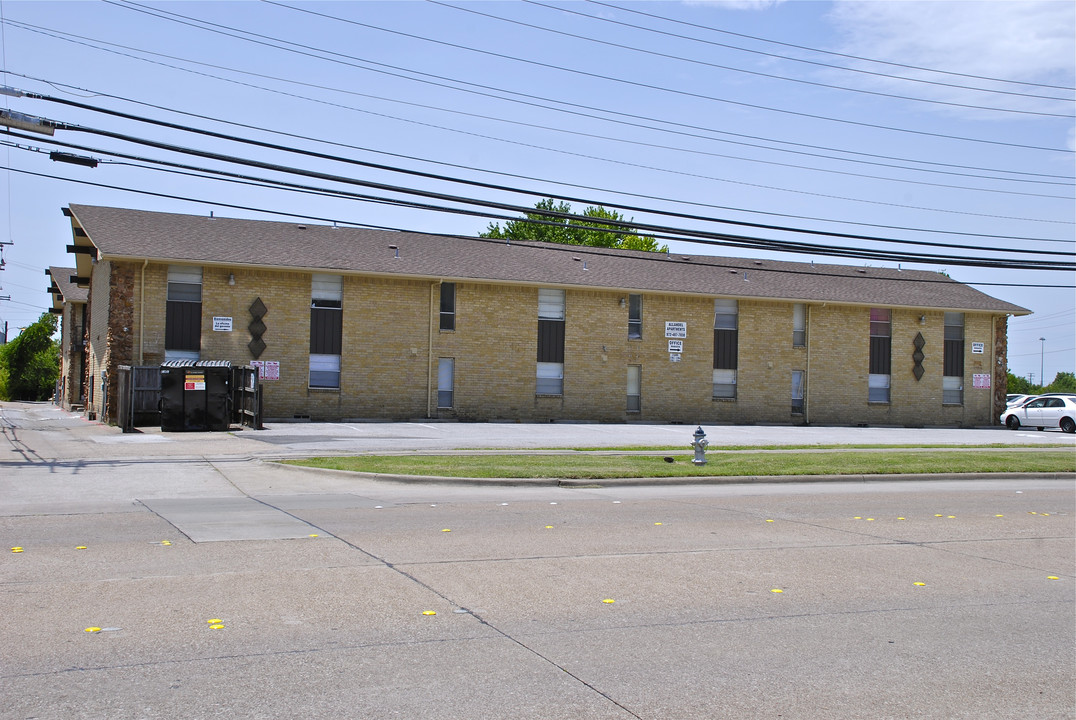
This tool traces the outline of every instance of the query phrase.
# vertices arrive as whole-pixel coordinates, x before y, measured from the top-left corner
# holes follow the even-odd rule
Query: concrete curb
[[[290,465],[274,460],[277,466],[299,472],[328,473],[343,477],[353,477],[377,481],[404,484],[431,484],[477,486],[595,488],[645,486],[665,486],[812,483],[853,482],[858,483],[924,481],[953,481],[978,479],[1015,480],[1034,479],[1061,480],[1076,480],[1076,473],[1006,473],[882,474],[766,476],[700,476],[696,477],[577,479],[551,478],[478,478],[384,474]]]

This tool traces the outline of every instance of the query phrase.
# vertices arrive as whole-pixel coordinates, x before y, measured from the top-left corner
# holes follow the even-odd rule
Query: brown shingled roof
[[[77,274],[76,268],[70,267],[50,266],[46,272],[51,276],[54,285],[59,289],[62,300],[66,302],[80,303],[84,303],[88,301],[88,289],[79,287],[70,281],[70,277]]]
[[[69,210],[105,260],[126,259],[165,262],[290,268],[314,271],[535,284],[648,292],[992,312],[1025,315],[1029,310],[1000,300],[934,272],[691,255],[653,253],[539,243],[520,243],[489,239],[291,223],[174,214],[73,204]]]

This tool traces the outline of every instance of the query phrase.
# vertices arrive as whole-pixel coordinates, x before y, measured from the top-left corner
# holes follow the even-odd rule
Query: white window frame
[[[563,363],[538,362],[536,370],[536,395],[563,395]]]
[[[793,303],[793,347],[806,347],[806,305],[803,303]]]
[[[454,406],[454,358],[439,358],[438,363],[438,380],[437,405],[438,409],[452,409]]]
[[[805,372],[801,370],[793,370],[791,373],[791,413],[795,415],[803,415],[805,412]]]
[[[626,410],[630,413],[637,413],[641,412],[641,365],[627,365],[627,397]]]

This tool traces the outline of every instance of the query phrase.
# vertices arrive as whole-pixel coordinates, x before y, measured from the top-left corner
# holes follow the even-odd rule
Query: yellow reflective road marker
[[[898,522],[899,521],[902,521],[906,519],[905,517],[897,517]]]
[[[777,588],[769,590],[771,593],[775,593],[779,594],[785,592],[781,589],[775,589]]]
[[[1061,579],[1057,576],[1048,576],[1047,579],[1050,580],[1058,580]]]
[[[451,529],[445,528],[446,529],[442,529],[442,532],[451,532]]]
[[[766,522],[768,523],[772,523],[775,521],[772,519],[767,519]]]
[[[544,529],[554,529],[554,526],[550,525],[548,525],[544,527],[546,528]]]
[[[92,626],[94,627],[89,627],[85,628],[85,632],[90,633],[96,633],[101,632],[101,628],[100,627]]]
[[[427,610],[422,613],[424,616],[433,616],[437,614],[436,612],[431,610]]]
[[[309,534],[308,537],[312,538],[316,538],[320,536],[317,534]]]
[[[927,584],[923,582],[914,582],[913,584],[916,586],[924,586]]]
[[[206,621],[210,625],[223,623],[223,620],[218,618],[213,618],[215,619],[210,619]]]
[[[224,629],[226,625],[219,623],[215,624],[209,625],[209,628],[215,630]]]
[[[11,548],[11,552],[14,553],[20,553],[24,551],[24,548],[20,546],[16,546]]]
[[[615,603],[615,600],[611,598],[607,598],[602,600],[602,603],[607,604],[611,604]]]
[[[76,546],[75,549],[78,550],[83,550],[87,549],[87,546]]]
[[[655,522],[654,525],[656,526],[660,526],[664,524],[661,522]]]

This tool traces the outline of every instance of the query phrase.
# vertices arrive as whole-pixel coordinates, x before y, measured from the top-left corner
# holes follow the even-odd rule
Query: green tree
[[[1031,383],[1025,378],[1014,375],[1010,369],[1007,373],[1007,393],[1012,394],[1033,394]]]
[[[1050,392],[1076,392],[1076,374],[1069,372],[1058,372],[1053,382],[1045,389]]]
[[[57,327],[56,317],[47,312],[8,343],[0,348],[0,399],[37,401],[47,399],[52,395],[59,372],[59,345],[52,337]]]
[[[617,223],[632,223],[616,211],[599,206],[589,206],[580,214],[583,219],[577,218],[551,217],[544,213],[574,214],[571,205],[565,202],[547,198],[536,203],[535,209],[542,212],[527,212],[524,219],[506,221],[503,227],[498,223],[491,223],[479,237],[521,241],[532,241],[661,252],[668,252],[668,246],[658,244],[655,238],[639,234],[635,228]]]

